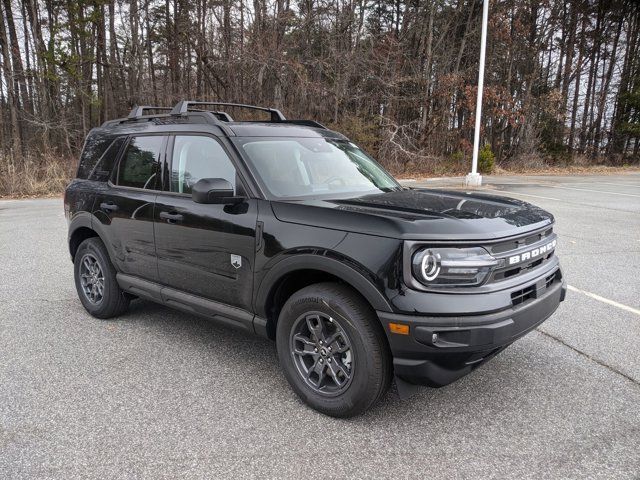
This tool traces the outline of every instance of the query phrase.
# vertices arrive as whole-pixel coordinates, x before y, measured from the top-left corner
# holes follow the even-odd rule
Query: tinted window
[[[89,174],[89,179],[91,180],[106,181],[110,176],[119,152],[126,138],[127,137],[117,137],[102,155],[93,169]]]
[[[120,162],[117,183],[118,185],[145,189],[155,189],[156,185],[160,154],[164,137],[160,136],[143,136],[132,138],[127,146],[126,150]]]
[[[220,144],[212,138],[203,136],[175,136],[170,179],[171,179],[171,192],[191,193],[194,183],[203,178],[222,178],[228,180],[233,186],[235,191],[236,181],[236,171],[231,161]]]
[[[80,159],[77,177],[82,179],[86,179],[95,167],[101,157],[113,142],[114,138],[112,134],[108,134],[104,130],[98,129],[94,129],[89,134],[86,140]]]

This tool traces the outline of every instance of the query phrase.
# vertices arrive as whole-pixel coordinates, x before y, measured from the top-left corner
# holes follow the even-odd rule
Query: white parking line
[[[568,285],[569,290],[583,294],[594,299],[621,309],[640,316],[640,310],[614,301],[590,292],[585,291],[575,287]]]
[[[486,188],[488,189],[483,189],[485,190],[498,192],[502,194],[508,194],[519,195],[537,198],[544,199],[559,201],[561,201],[562,200],[556,198],[522,193],[518,192],[514,192],[507,190],[502,190],[494,189]]]
[[[588,192],[608,194],[613,195],[626,196],[640,198],[640,195],[624,193],[613,192],[596,190],[579,188],[566,187],[555,185],[541,185],[545,187],[564,189],[569,190],[584,191]]]
[[[640,183],[636,184],[616,183],[610,183],[597,181],[596,183],[599,185],[621,186],[640,188]],[[570,184],[574,184],[581,185],[579,184],[588,185],[593,185],[593,182],[573,182]],[[566,185],[568,184],[563,184]]]

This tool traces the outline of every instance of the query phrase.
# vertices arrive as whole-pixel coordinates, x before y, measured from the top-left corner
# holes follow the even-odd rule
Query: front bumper
[[[450,314],[438,313],[438,316],[417,316],[377,311],[378,315],[385,328],[394,359],[395,375],[408,382],[436,387],[447,385],[468,373],[497,354],[513,342],[538,326],[553,314],[566,294],[566,285],[558,269],[557,280],[549,285],[538,284],[526,301],[497,312],[478,315],[456,315],[456,306],[460,307],[455,295],[452,297]],[[404,335],[390,332],[389,323],[409,325],[409,335]]]

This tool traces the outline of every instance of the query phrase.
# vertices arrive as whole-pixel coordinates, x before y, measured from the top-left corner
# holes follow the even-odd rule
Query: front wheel
[[[385,337],[375,313],[362,297],[348,287],[334,283],[322,283],[305,287],[291,296],[284,305],[278,320],[276,338],[279,360],[287,379],[295,392],[311,407],[327,415],[338,417],[349,417],[362,413],[376,403],[389,387],[391,380],[391,360]]]

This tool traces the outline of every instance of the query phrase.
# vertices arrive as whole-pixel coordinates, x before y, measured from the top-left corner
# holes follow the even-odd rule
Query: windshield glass
[[[244,153],[262,186],[275,198],[319,197],[352,194],[380,193],[400,189],[399,184],[379,165],[355,145],[349,141],[321,138],[234,138],[235,142]]]

